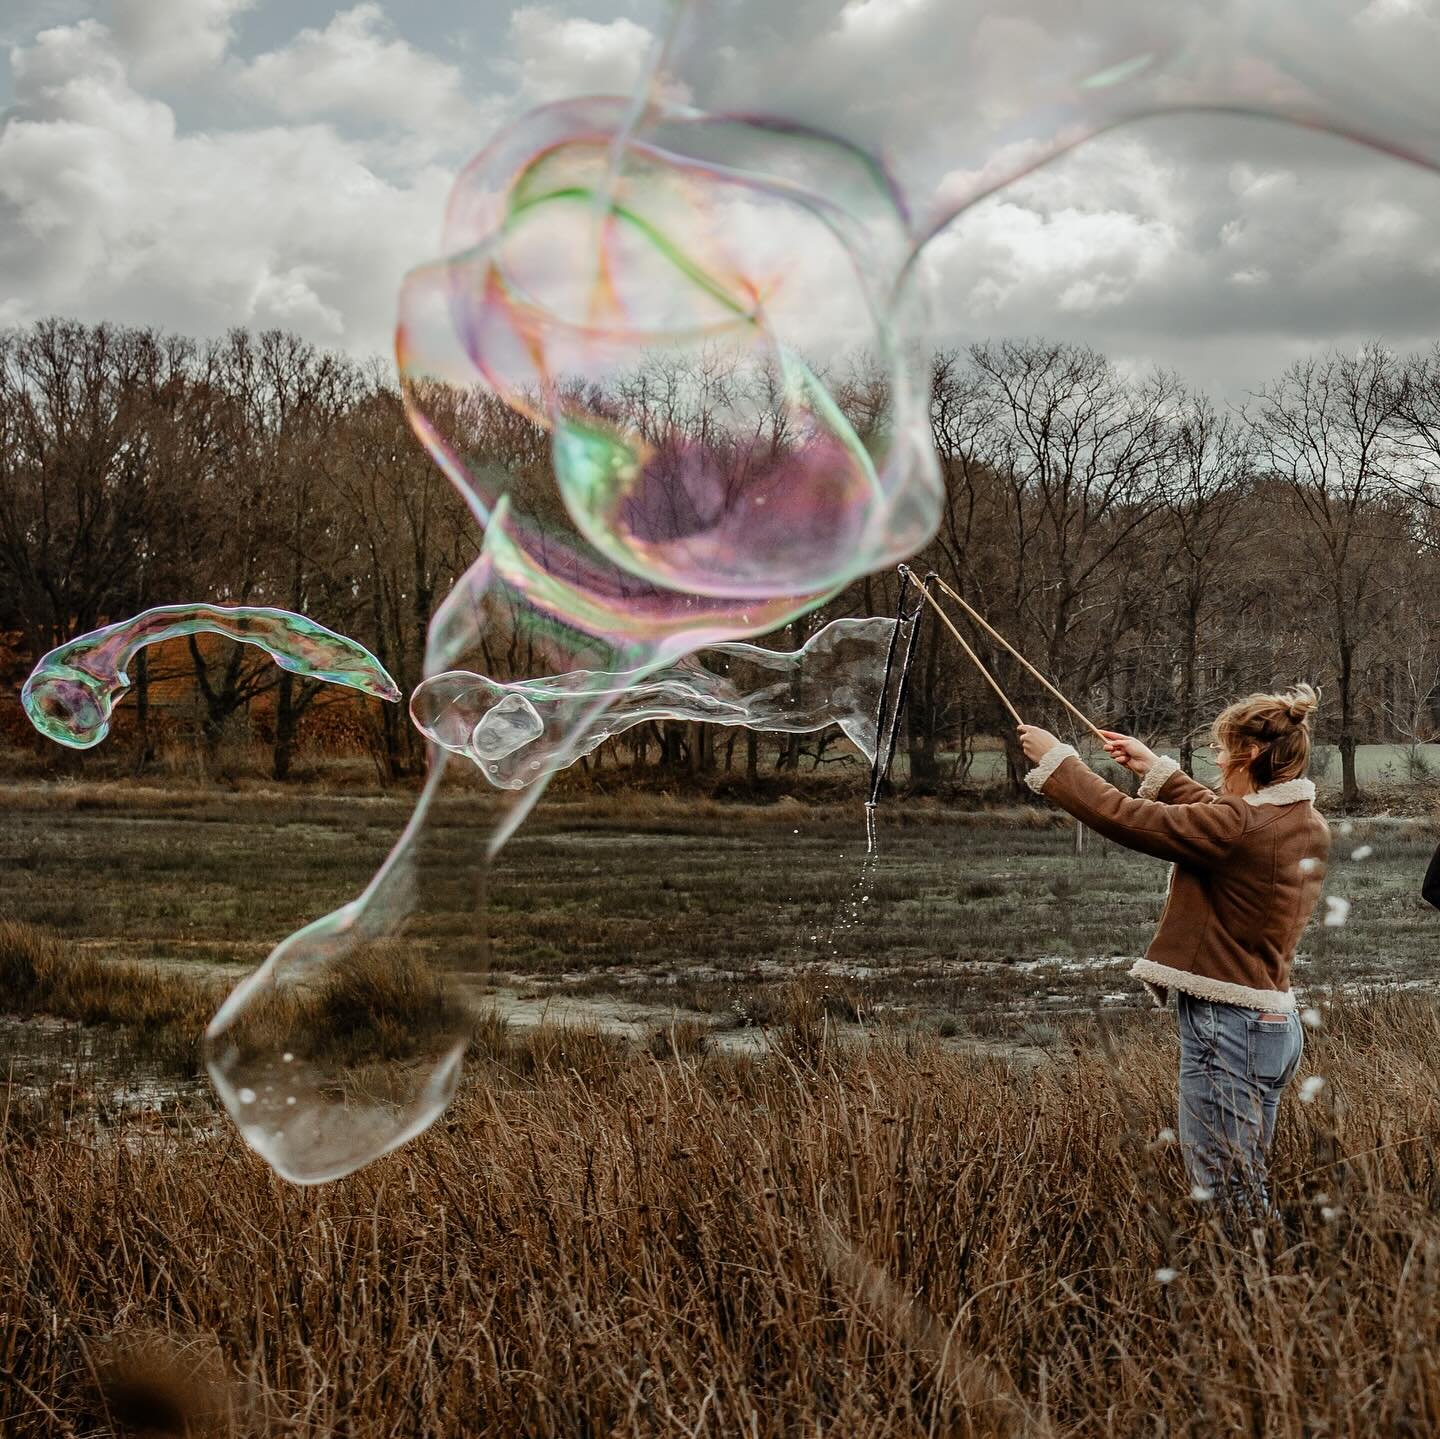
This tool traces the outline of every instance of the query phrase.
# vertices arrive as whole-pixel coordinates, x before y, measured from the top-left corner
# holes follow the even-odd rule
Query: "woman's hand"
[[[1105,750],[1110,759],[1143,778],[1158,760],[1156,754],[1137,739],[1115,732],[1101,730],[1105,740]]]
[[[1053,735],[1042,728],[1023,724],[1017,727],[1022,751],[1031,764],[1036,764],[1052,749],[1061,742]]]

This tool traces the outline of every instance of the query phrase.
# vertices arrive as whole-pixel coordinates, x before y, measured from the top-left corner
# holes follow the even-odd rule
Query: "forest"
[[[929,360],[930,425],[945,484],[940,531],[916,560],[962,592],[1069,694],[1116,726],[1176,745],[1188,767],[1216,704],[1243,690],[1305,678],[1324,687],[1318,738],[1338,751],[1345,800],[1356,797],[1358,744],[1420,746],[1440,731],[1440,349],[1401,355],[1379,344],[1304,358],[1238,403],[1221,403],[1168,372],[1133,373],[1085,346],[1031,337],[938,350]],[[0,723],[14,744],[27,744],[17,690],[34,659],[65,639],[160,603],[266,604],[302,612],[368,646],[407,692],[420,680],[426,628],[438,603],[479,551],[478,525],[413,435],[394,376],[286,333],[237,330],[208,343],[156,331],[50,319],[0,336]],[[423,743],[398,707],[358,703],[277,668],[253,648],[191,641],[141,655],[119,744],[140,772],[175,738],[212,751],[238,732],[266,747],[272,776],[286,780],[306,742],[364,749],[389,781],[423,768]],[[773,448],[789,443],[785,396],[770,378],[710,355],[688,365],[656,356],[602,398],[607,413],[641,434],[706,436],[738,415]],[[921,638],[904,741],[911,783],[965,782],[976,752],[1006,743],[1009,721],[952,641],[932,630]],[[744,773],[822,764],[841,750],[833,736],[743,737],[694,724],[644,725],[612,740],[589,761],[624,775],[657,768]],[[538,495],[549,482],[547,433],[490,396],[454,395],[450,412],[471,462],[491,466],[517,495]],[[880,442],[890,409],[884,371],[863,354],[831,363],[823,377],[860,440]],[[766,642],[788,649],[837,616],[895,613],[897,577],[881,573],[861,579]],[[511,642],[486,656],[493,679],[508,680],[544,671],[535,651]],[[1020,698],[1040,698],[1009,658],[977,634],[976,649]]]

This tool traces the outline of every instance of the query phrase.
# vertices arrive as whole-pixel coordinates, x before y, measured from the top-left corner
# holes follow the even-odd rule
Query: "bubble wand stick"
[[[930,579],[947,595],[956,601],[972,620],[1015,658],[1029,673],[1103,744],[1107,743],[1107,736],[1075,705],[970,605],[965,599],[949,586],[937,575],[931,575]]]

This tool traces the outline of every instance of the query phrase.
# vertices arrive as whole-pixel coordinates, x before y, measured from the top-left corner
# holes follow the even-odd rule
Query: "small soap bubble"
[[[1327,896],[1324,923],[1325,927],[1334,928],[1343,927],[1347,922],[1351,909],[1351,902],[1346,898],[1339,896]]]
[[[607,739],[639,725],[662,720],[717,721],[761,731],[807,734],[836,724],[869,761],[874,761],[879,740],[876,717],[886,673],[886,658],[895,643],[898,621],[889,617],[836,619],[817,630],[796,650],[780,650],[739,642],[725,643],[678,664],[653,671],[637,686],[624,674],[582,670],[503,683],[480,674],[448,672],[424,679],[411,696],[410,709],[417,727],[435,744],[474,763],[492,785],[503,790],[525,790],[558,763],[570,764],[595,751]],[[598,719],[576,733],[577,708],[587,695],[599,691],[610,697],[602,728]],[[707,667],[713,654],[718,668]]]
[[[1202,1203],[1210,1201],[1214,1198],[1214,1191],[1209,1187],[1198,1183],[1191,1187],[1190,1193],[1192,1200]]]
[[[1373,846],[1367,844],[1358,847],[1351,853],[1351,859],[1355,861],[1363,861],[1371,857],[1374,852]]]
[[[1326,1080],[1320,1075],[1310,1075],[1302,1082],[1299,1092],[1299,1098],[1302,1103],[1312,1104],[1326,1086]]]
[[[247,1105],[253,1104],[257,1097],[255,1091],[245,1086],[238,1091],[238,1098],[241,1103]]]
[[[1168,1285],[1178,1278],[1178,1270],[1171,1267],[1161,1267],[1155,1271],[1155,1281],[1162,1285]]]
[[[1321,1013],[1316,1007],[1307,1007],[1302,1011],[1301,1018],[1306,1027],[1313,1029],[1320,1028],[1324,1020]]]

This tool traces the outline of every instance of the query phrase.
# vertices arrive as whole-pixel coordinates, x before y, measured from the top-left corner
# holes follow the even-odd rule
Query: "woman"
[[[1232,704],[1215,721],[1212,734],[1221,779],[1218,794],[1184,774],[1174,760],[1156,755],[1136,739],[1105,731],[1109,756],[1141,777],[1137,798],[1130,798],[1089,769],[1072,748],[1037,726],[1020,726],[1020,742],[1033,767],[1026,783],[1091,827],[1131,849],[1173,862],[1169,895],[1153,941],[1131,970],[1163,1005],[1168,989],[1177,990],[1181,1049],[1179,1081],[1180,1139],[1196,1194],[1219,1194],[1236,1214],[1254,1219],[1269,1209],[1265,1167],[1280,1096],[1298,1068],[1304,1041],[1289,980],[1295,949],[1319,897],[1329,845],[1329,829],[1314,807],[1315,785],[1304,777],[1310,754],[1310,716],[1319,698],[1310,686],[1299,686],[1285,694],[1258,694]]]

